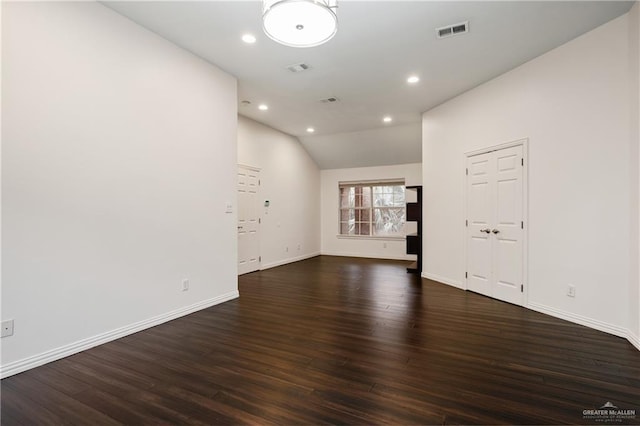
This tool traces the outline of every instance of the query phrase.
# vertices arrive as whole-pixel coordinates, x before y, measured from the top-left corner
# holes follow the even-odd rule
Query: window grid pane
[[[405,209],[401,207],[381,207],[374,209],[374,235],[386,235],[384,236],[400,235],[404,233],[405,221]]]
[[[339,187],[340,207],[340,235],[361,235],[394,236],[403,235],[405,230],[405,185],[362,185],[343,186]]]

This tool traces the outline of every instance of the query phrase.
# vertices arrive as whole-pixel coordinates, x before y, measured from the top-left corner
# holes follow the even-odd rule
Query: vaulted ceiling
[[[335,168],[421,162],[421,113],[540,55],[628,11],[634,2],[602,1],[500,1],[496,2],[420,1],[356,1],[340,0],[338,11],[339,28],[335,37],[326,44],[311,48],[286,47],[271,40],[261,30],[261,1],[177,1],[103,2],[106,6],[238,77],[238,113],[297,137],[322,168]],[[436,36],[436,28],[469,21],[469,33],[441,39]],[[294,74],[287,66],[304,62],[310,68]],[[257,38],[255,44],[246,44],[240,38],[249,32]],[[421,80],[415,84],[407,84],[409,75],[417,75]],[[263,103],[270,107],[265,111],[258,110],[258,105]],[[384,115],[393,118],[390,123],[382,122]],[[337,98],[337,102],[321,102],[331,97]],[[312,135],[306,132],[308,127],[316,129]]]

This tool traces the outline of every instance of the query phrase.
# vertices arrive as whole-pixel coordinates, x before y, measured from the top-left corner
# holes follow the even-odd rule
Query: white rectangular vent
[[[440,38],[445,38],[450,37],[456,35],[467,33],[469,30],[469,25],[468,21],[466,21],[461,23],[450,25],[436,29],[437,37]]]
[[[303,63],[296,63],[298,64],[293,64],[286,67],[290,72],[297,73],[302,72],[309,69],[311,67],[307,64]]]
[[[319,102],[326,103],[334,103],[339,101],[339,99],[335,97],[330,97],[328,98],[319,100],[321,101]]]

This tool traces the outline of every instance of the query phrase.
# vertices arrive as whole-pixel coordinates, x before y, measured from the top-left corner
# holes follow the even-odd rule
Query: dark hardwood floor
[[[621,409],[636,409],[637,417],[620,423],[640,424],[640,353],[626,340],[405,273],[406,262],[330,257],[324,256],[240,277],[240,298],[193,314],[3,380],[1,398],[1,425],[68,424],[292,424],[603,424],[583,417],[583,409],[597,409],[609,400]]]

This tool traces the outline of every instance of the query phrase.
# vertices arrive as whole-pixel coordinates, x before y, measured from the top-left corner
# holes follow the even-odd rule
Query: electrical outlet
[[[299,243],[297,246],[297,251],[300,251],[301,247],[301,246]]]
[[[383,244],[383,248],[387,249],[385,248],[387,248],[387,244],[385,241]]]
[[[570,297],[575,297],[576,291],[576,289],[574,285],[568,285],[567,292],[567,296]]]
[[[12,336],[14,333],[14,320],[12,319],[10,320],[6,320],[1,322],[1,337],[5,337]]]
[[[189,284],[190,284],[188,279],[183,279],[182,282],[182,291],[188,291],[189,289]]]
[[[285,247],[285,252],[288,252],[289,250],[288,246]]]

